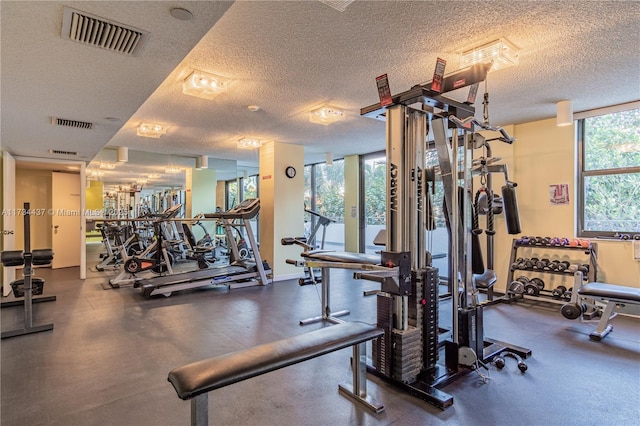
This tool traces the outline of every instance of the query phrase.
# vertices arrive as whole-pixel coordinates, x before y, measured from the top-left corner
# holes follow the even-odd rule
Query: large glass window
[[[238,180],[230,180],[225,182],[226,196],[226,203],[225,210],[228,210],[240,203],[239,197],[238,190]]]
[[[640,108],[590,117],[578,120],[579,168],[578,235],[587,237],[616,236],[633,233],[640,233]]]
[[[344,160],[335,160],[331,166],[324,163],[305,166],[305,207],[333,220],[334,222],[327,226],[325,235],[324,248],[334,250],[344,250]],[[305,224],[307,233],[314,229],[317,218],[309,214],[305,214]],[[316,246],[322,246],[321,238],[323,230],[319,229],[317,233]]]
[[[362,165],[363,188],[364,224],[364,245],[365,253],[372,254],[385,248],[383,247],[374,245],[374,240],[378,233],[386,227],[386,154],[383,152],[368,155],[363,158]]]

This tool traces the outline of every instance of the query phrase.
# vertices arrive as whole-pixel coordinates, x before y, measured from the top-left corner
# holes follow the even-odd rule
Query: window
[[[577,127],[579,169],[578,190],[578,235],[586,237],[608,237],[640,232],[640,108],[589,117],[578,120]]]
[[[314,211],[335,221],[326,227],[325,248],[335,250],[344,250],[344,160],[335,160],[332,165],[328,166],[324,163],[305,166],[305,207]],[[305,214],[305,233],[310,233],[315,226],[315,219],[313,215]],[[316,246],[321,246],[322,230],[319,231],[315,242]]]
[[[238,180],[230,180],[225,182],[226,202],[225,210],[228,210],[236,206],[240,201],[238,198],[239,194],[238,193]]]
[[[364,211],[364,252],[370,254],[384,249],[384,247],[374,245],[374,240],[380,231],[386,228],[386,154],[384,152],[366,155],[362,159],[362,172],[363,186],[364,190],[362,191]]]

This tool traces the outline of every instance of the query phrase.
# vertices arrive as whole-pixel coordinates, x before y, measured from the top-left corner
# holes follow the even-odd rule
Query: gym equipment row
[[[568,288],[564,285],[560,285],[552,289],[545,288],[546,284],[542,279],[537,277],[531,278],[524,276],[519,276],[509,284],[507,291],[507,296],[511,299],[517,299],[517,296],[525,295],[530,296],[549,296],[557,300],[570,300],[572,296],[573,287]]]
[[[24,297],[24,301],[2,302],[2,308],[21,305],[24,307],[24,319],[23,328],[1,332],[2,339],[35,333],[53,330],[54,324],[33,325],[33,302],[56,301],[56,296],[50,296],[34,299],[34,295],[42,295],[45,283],[43,279],[34,277],[33,266],[46,265],[50,264],[54,257],[52,249],[41,249],[31,250],[30,223],[30,203],[26,202],[24,206],[24,250],[4,251],[0,253],[0,260],[4,267],[12,267],[23,266],[23,278],[10,283],[15,297],[20,298]]]
[[[578,271],[574,275],[574,287],[578,291],[573,291],[569,302],[561,306],[561,313],[565,318],[573,320],[580,318],[585,322],[597,322],[596,330],[590,333],[590,340],[600,341],[614,329],[610,323],[619,313],[640,316],[640,289],[600,282],[585,282],[583,273]]]
[[[591,248],[591,241],[587,239],[571,239],[564,237],[533,237],[523,236],[515,240],[515,244],[521,246],[534,246],[557,247],[569,247],[589,249]]]
[[[526,271],[538,274],[549,274],[558,275],[566,278],[572,277],[577,271],[584,275],[585,281],[594,282],[597,277],[597,243],[586,240],[571,240],[566,244],[556,244],[555,238],[539,237],[521,237],[513,240],[505,296],[484,302],[485,306],[497,303],[512,303],[527,296],[543,296],[558,300],[567,300],[571,298],[572,290],[571,285],[559,285],[552,289],[538,285],[545,282],[540,278],[536,279],[523,276],[514,279],[514,273],[521,271]],[[548,255],[548,251],[560,253],[564,251],[562,259],[550,259],[550,257],[516,257],[521,249],[534,254],[538,252]],[[586,259],[589,263],[583,263]],[[582,259],[576,260],[579,256]]]
[[[147,275],[143,278],[134,277],[134,286],[141,289],[143,296],[148,297],[159,293],[167,297],[176,291],[196,288],[212,285],[224,285],[228,287],[243,287],[257,285],[266,285],[270,283],[271,268],[267,262],[262,260],[259,250],[251,225],[250,220],[256,217],[260,208],[259,198],[245,200],[235,207],[225,212],[205,213],[203,218],[221,221],[227,236],[227,243],[231,249],[231,263],[226,266],[218,266],[212,265],[194,270],[178,272],[170,268],[170,263],[161,231],[156,234],[156,243],[161,249],[156,251],[155,259],[142,264],[140,270],[151,270],[156,276]],[[253,258],[241,258],[237,241],[233,234],[233,228],[242,227],[247,237]],[[159,230],[161,222],[157,221],[155,225]]]
[[[532,258],[518,258],[510,267],[512,271],[520,270],[531,271],[558,272],[564,272],[572,274],[577,271],[580,271],[586,274],[589,272],[590,264],[582,264],[572,263],[567,260],[560,260],[558,259],[550,260],[546,258],[539,259],[539,258],[534,257]]]

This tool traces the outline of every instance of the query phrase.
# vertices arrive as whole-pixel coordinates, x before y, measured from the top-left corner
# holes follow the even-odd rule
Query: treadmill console
[[[254,198],[250,199],[246,199],[236,206],[225,212],[211,213],[203,215],[207,218],[234,219],[251,219],[255,217],[258,213],[260,208],[260,203],[259,198]]]

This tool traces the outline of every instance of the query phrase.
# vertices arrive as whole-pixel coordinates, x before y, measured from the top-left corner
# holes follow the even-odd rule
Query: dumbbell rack
[[[550,274],[568,277],[573,280],[574,273],[568,270],[562,272],[532,268],[522,269],[513,269],[512,267],[518,258],[518,250],[526,248],[536,250],[554,250],[577,253],[575,252],[582,252],[588,259],[589,270],[584,279],[589,282],[593,282],[597,281],[597,243],[592,242],[588,248],[565,245],[555,245],[535,243],[536,244],[521,244],[518,239],[513,239],[510,261],[509,262],[509,271],[507,275],[507,280],[506,289],[509,289],[510,284],[514,279],[514,273],[519,272],[526,272],[538,274]],[[556,301],[566,303],[566,300],[561,300],[552,296],[550,289],[545,289],[537,296],[521,295],[527,298],[546,298],[550,301]],[[511,301],[515,301],[515,298],[510,298]]]

